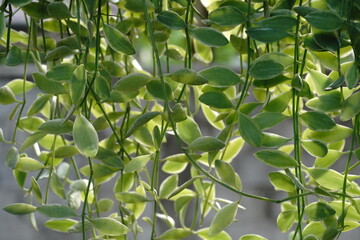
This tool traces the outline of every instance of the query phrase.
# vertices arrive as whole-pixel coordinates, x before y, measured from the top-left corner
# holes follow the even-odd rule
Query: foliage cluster
[[[139,218],[150,224],[152,232],[148,234],[150,239],[182,239],[188,237],[206,239],[232,239],[224,230],[235,220],[241,199],[245,197],[282,205],[277,224],[282,233],[288,232],[290,239],[336,239],[344,232],[360,226],[360,187],[356,181],[360,176],[352,173],[359,166],[359,131],[360,95],[358,91],[360,42],[360,0],[246,0],[76,0],[64,1],[42,0],[4,0],[0,7],[0,39],[2,62],[8,66],[23,65],[23,79],[14,79],[0,88],[0,104],[15,106],[10,118],[15,126],[12,137],[0,135],[1,141],[11,145],[4,162],[13,172],[14,178],[26,195],[25,203],[15,203],[4,206],[3,210],[16,215],[29,215],[32,225],[37,229],[36,214],[47,216],[46,228],[65,233],[80,233],[83,239],[135,239],[142,230]],[[286,197],[278,200],[243,192],[241,179],[232,166],[232,161],[240,155],[244,143],[258,148],[254,157],[274,169],[269,174],[269,180],[276,190],[284,193]],[[216,50],[227,52],[238,59],[237,70],[217,65],[206,65],[213,62]],[[204,136],[195,117],[203,114],[211,126],[218,131],[218,136]],[[292,122],[293,138],[286,138],[268,129],[281,125],[286,119]],[[151,46],[152,71],[148,72],[141,67],[143,49]],[[164,143],[170,138],[174,138],[181,153],[164,156]],[[225,200],[215,193],[219,185],[238,195],[237,201]],[[13,16],[24,14],[27,32],[16,30],[12,24]],[[114,183],[113,195],[99,199],[99,192],[106,184]],[[28,92],[35,87],[41,92],[33,103],[27,102]],[[163,201],[171,201],[177,216],[170,216]],[[332,166],[341,157],[345,159],[342,171],[335,171]],[[236,237],[242,240],[260,240],[265,238],[255,234]],[[179,184],[179,175],[189,170],[192,178]],[[211,211],[216,213],[208,227],[201,224]],[[30,62],[37,67],[31,79],[26,79]],[[158,221],[164,221],[169,228],[164,232],[157,232]],[[205,67],[196,72],[192,66],[194,61],[205,63]],[[159,183],[160,170],[169,176]],[[143,216],[144,209],[152,209],[152,216]],[[20,130],[28,135],[23,141],[17,134]],[[51,192],[59,197],[52,202],[48,199]],[[303,158],[311,155],[311,161],[304,164]],[[193,220],[189,223],[185,220],[189,216]],[[190,205],[195,211],[187,211]]]

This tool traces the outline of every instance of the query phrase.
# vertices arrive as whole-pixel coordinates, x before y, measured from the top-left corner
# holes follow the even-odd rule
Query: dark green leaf
[[[278,41],[286,37],[290,36],[287,32],[279,30],[275,28],[251,28],[246,31],[249,36],[254,39],[265,43],[269,43]]]
[[[275,112],[262,112],[264,113],[259,113],[254,116],[253,119],[260,127],[262,129],[267,129],[272,127],[276,125],[289,117],[283,114]]]
[[[171,29],[176,30],[184,29],[186,26],[185,22],[184,21],[177,13],[170,10],[168,10],[166,11],[161,12],[157,15],[157,19],[166,26]]]
[[[73,49],[72,49],[67,46],[60,46],[48,52],[45,58],[46,61],[53,61],[64,58],[65,57],[72,55],[75,53]]]
[[[154,118],[160,114],[160,112],[148,112],[144,114],[139,116],[133,123],[125,135],[125,137],[127,137],[131,135],[138,129]]]
[[[63,19],[72,17],[70,12],[67,6],[62,2],[52,2],[47,6],[47,10],[50,17],[58,19]]]
[[[171,100],[173,98],[173,94],[169,84],[165,82],[164,81],[165,88],[165,92],[164,94],[163,86],[160,80],[157,80],[153,79],[153,80],[149,82],[146,86],[147,90],[150,94],[156,98],[162,99],[163,101],[166,97],[168,99],[166,100]]]
[[[105,24],[104,27],[104,31],[105,37],[110,47],[114,50],[118,52],[123,53],[127,55],[131,55],[135,54],[135,49],[130,41],[127,37],[127,36],[115,28],[109,25]]]
[[[38,73],[33,73],[33,77],[36,84],[38,88],[42,91],[46,93],[57,95],[58,94],[62,94],[66,93],[66,91],[63,85],[59,82],[52,81],[51,79],[47,78],[44,74]]]
[[[32,2],[26,5],[21,8],[26,14],[33,18],[40,19],[45,19],[51,17],[48,15],[47,6],[47,5],[43,3],[37,2]]]
[[[294,167],[298,166],[297,162],[289,155],[279,150],[261,150],[257,152],[256,151],[255,156],[257,158],[266,164],[273,167],[280,168],[287,168]]]
[[[52,119],[54,120],[49,120],[41,125],[40,126],[38,129],[41,131],[51,134],[62,134],[71,132],[73,128],[73,124],[69,121],[65,121],[64,123],[64,119]]]
[[[246,21],[246,17],[236,8],[231,6],[223,6],[221,7],[216,9],[210,13],[208,17],[211,22],[221,26],[236,26],[241,24],[245,22]]]
[[[232,86],[237,84],[240,82],[240,78],[236,73],[229,69],[224,67],[219,66],[215,66],[203,70],[199,72],[200,74],[208,80],[208,84],[211,86],[215,87],[219,87],[219,88]]]
[[[214,108],[225,109],[233,108],[233,104],[232,103],[224,93],[220,92],[212,91],[208,91],[210,92],[206,92],[199,97],[200,102],[201,102],[209,106]]]
[[[249,74],[254,78],[258,80],[270,79],[275,77],[281,74],[284,70],[284,69],[283,65],[275,61],[271,60],[266,60],[262,61],[258,61],[254,63],[251,67],[249,71]]]
[[[356,116],[360,111],[360,92],[356,92],[347,98],[343,103],[342,108],[340,114],[340,120],[343,121],[347,121]]]
[[[306,106],[313,109],[320,111],[327,112],[333,112],[341,109],[341,102],[342,97],[340,92],[338,91],[333,91],[325,95],[322,95],[316,98],[310,99],[310,100],[306,102]]]
[[[307,152],[313,156],[318,157],[323,157],[327,155],[328,151],[328,149],[326,145],[320,141],[316,140],[302,140],[301,143],[303,147]]]
[[[191,34],[193,35],[195,39],[204,44],[211,47],[219,47],[227,45],[229,43],[226,37],[219,31],[215,29],[207,27],[199,27],[191,29],[190,30]]]
[[[73,64],[72,64],[67,63],[63,64],[56,66],[50,70],[46,73],[46,77],[47,77],[55,81],[68,81],[72,78],[74,70],[75,70],[77,66]]]
[[[111,92],[110,85],[107,79],[104,77],[100,75],[95,78],[94,88],[95,92],[99,97],[101,101],[104,101],[110,98]]]
[[[340,17],[333,12],[331,11],[314,11],[304,16],[305,18],[311,25],[312,26],[321,30],[328,31],[333,31],[337,30],[342,27],[343,23]]]
[[[12,5],[16,7],[21,7],[26,5],[30,3],[32,0],[8,0],[7,2]]]
[[[150,76],[140,73],[132,73],[122,78],[115,83],[114,88],[115,90],[120,91],[135,91],[140,89],[150,82],[152,78]]]
[[[335,210],[328,205],[322,202],[315,202],[317,203],[312,203],[305,207],[305,213],[310,220],[315,221],[320,221],[325,219],[335,214],[336,213]]]
[[[53,96],[52,94],[43,94],[45,95],[40,95],[33,103],[30,107],[27,114],[28,116],[32,116],[40,112],[46,105]]]
[[[259,147],[262,146],[262,131],[259,125],[252,119],[246,115],[240,112],[238,114],[238,126],[240,134],[246,142],[255,147]]]
[[[275,16],[267,18],[266,18],[263,20],[255,23],[258,25],[263,28],[271,28],[283,31],[291,31],[296,25],[296,19],[292,17],[286,16]]]
[[[358,83],[359,79],[359,76],[358,65],[354,62],[346,72],[345,77],[345,81],[349,89],[352,89],[356,87]]]
[[[213,151],[219,150],[225,147],[225,143],[218,139],[213,137],[206,136],[204,137],[200,137],[191,142],[190,146],[189,144],[189,149],[196,151],[210,152]]]
[[[302,120],[305,124],[306,126],[315,131],[325,131],[330,130],[335,127],[335,123],[333,119],[326,114],[321,112],[314,111],[311,111],[300,114],[301,121]]]
[[[24,61],[22,61],[22,56],[21,49],[17,46],[15,45],[11,47],[6,57],[5,61],[6,65],[11,66],[15,66],[20,64]]]
[[[340,48],[340,40],[338,34],[335,32],[322,32],[317,31],[313,36],[316,43],[322,48],[330,51],[335,52]]]

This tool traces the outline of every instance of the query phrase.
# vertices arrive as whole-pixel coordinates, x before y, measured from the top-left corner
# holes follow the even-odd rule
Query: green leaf
[[[53,61],[61,59],[74,54],[75,52],[75,51],[67,46],[60,46],[48,52],[46,56],[45,55],[45,60],[51,62],[49,61]]]
[[[28,116],[32,116],[40,112],[45,107],[48,102],[53,96],[52,94],[46,94],[38,96],[38,97],[33,103],[30,107],[27,114]]]
[[[213,61],[214,57],[213,51],[211,47],[204,45],[195,39],[194,40],[195,58],[196,58],[201,62],[206,63],[204,64],[209,64]]]
[[[275,112],[262,112],[264,113],[259,113],[254,116],[253,119],[260,127],[262,130],[267,129],[272,127],[276,125],[284,120],[289,118],[289,117],[283,114]]]
[[[157,16],[157,19],[163,24],[169,28],[175,30],[185,29],[186,25],[184,21],[177,13],[170,10],[166,10],[168,11],[164,11],[160,12]]]
[[[19,149],[20,152],[22,152],[31,146],[39,141],[46,136],[46,133],[42,132],[35,132],[26,138]]]
[[[281,16],[272,16],[268,18],[266,18],[258,22],[255,23],[262,28],[271,28],[283,31],[291,31],[296,25],[296,19],[292,17],[288,16],[284,16],[280,15]]]
[[[21,7],[26,5],[30,3],[32,0],[8,0],[7,2],[12,5],[16,7]]]
[[[42,91],[46,93],[57,95],[58,94],[62,94],[67,93],[63,85],[59,82],[52,81],[51,79],[47,78],[44,74],[38,73],[33,73],[32,75],[37,87]]]
[[[279,150],[260,150],[253,155],[266,164],[273,167],[280,168],[287,168],[294,167],[298,166],[297,162],[289,155]]]
[[[53,173],[51,176],[51,187],[54,193],[58,196],[63,199],[66,199],[66,194],[63,185],[58,176],[56,173]]]
[[[146,112],[138,117],[133,123],[128,130],[125,135],[125,137],[129,137],[130,136],[137,130],[141,127],[143,126],[151,120],[156,117],[161,113],[159,112]]]
[[[333,215],[335,215],[336,211],[331,207],[327,204],[322,202],[314,202],[316,203],[312,203],[305,207],[305,213],[310,220],[315,221],[320,221],[325,219]]]
[[[240,179],[236,173],[235,172],[232,166],[228,163],[221,160],[215,160],[215,168],[217,176],[219,177],[221,181],[229,185],[234,187],[240,191],[241,191],[241,187],[242,188]]]
[[[204,92],[199,98],[199,101],[210,107],[221,109],[227,109],[232,108],[234,107],[232,103],[224,93],[215,91]]]
[[[168,230],[163,233],[158,237],[155,239],[183,239],[189,236],[194,233],[189,229],[177,228],[173,228]]]
[[[179,175],[175,174],[168,177],[161,183],[159,191],[159,198],[162,199],[168,199],[171,194],[177,188],[178,180],[178,176]]]
[[[200,74],[208,80],[208,84],[211,86],[220,88],[233,86],[239,83],[240,83],[240,78],[236,73],[229,69],[224,67],[218,66],[214,66],[209,68],[208,68],[201,71],[198,73]]]
[[[59,19],[71,18],[72,17],[70,12],[67,6],[62,2],[52,2],[47,6],[47,10],[50,17],[54,18]]]
[[[31,178],[31,183],[32,191],[37,199],[39,203],[42,203],[42,194],[41,189],[38,183],[34,177]]]
[[[115,28],[109,25],[105,24],[104,25],[104,31],[105,37],[110,47],[117,52],[126,54],[127,55],[131,55],[135,54],[135,49],[130,41],[127,37],[127,36]]]
[[[325,131],[330,130],[336,126],[336,124],[333,119],[326,114],[321,112],[315,111],[309,111],[304,113],[300,114],[300,119],[304,122],[306,126],[312,130],[317,131]]]
[[[255,147],[259,147],[262,146],[262,131],[259,125],[251,118],[244,114],[240,112],[238,114],[238,127],[240,135],[241,135],[246,142]]]
[[[345,77],[345,81],[349,89],[352,89],[356,87],[358,83],[359,79],[359,75],[358,66],[354,61],[354,64],[353,62],[347,71],[346,70]]]
[[[44,205],[37,207],[37,211],[41,214],[51,218],[60,218],[73,217],[78,215],[72,210],[72,209],[67,206],[58,204],[46,204],[48,205]]]
[[[14,94],[11,89],[7,86],[2,86],[4,87],[0,87],[0,104],[5,105],[7,105],[18,102]]]
[[[151,160],[151,156],[147,155],[142,155],[144,156],[139,156],[134,158],[127,164],[126,165],[124,169],[124,172],[131,172],[140,171],[145,167],[149,160]]]
[[[110,84],[109,84],[108,80],[104,77],[100,75],[95,78],[94,88],[95,92],[98,96],[100,100],[100,101],[104,101],[110,98],[111,94]]]
[[[339,50],[341,43],[338,34],[335,32],[328,32],[316,31],[314,35],[313,36],[316,43],[322,48],[330,51],[335,52],[338,50]]]
[[[209,81],[198,73],[191,69],[183,68],[185,69],[181,69],[175,72],[170,75],[170,79],[176,82],[191,85],[202,85],[208,82]]]
[[[246,17],[236,8],[231,6],[223,6],[221,7],[216,9],[210,13],[208,17],[210,21],[211,22],[221,26],[236,26],[241,24],[245,22],[246,21]]]
[[[337,150],[335,150],[329,149],[327,154],[326,155],[322,157],[316,158],[314,165],[315,167],[320,168],[328,168],[336,162],[340,157],[344,155],[344,153]]]
[[[341,19],[338,15],[331,11],[314,11],[304,16],[308,23],[312,24],[310,25],[321,30],[328,31],[333,31],[337,30],[342,27],[343,23]]]
[[[325,143],[331,143],[338,142],[346,138],[352,134],[352,129],[349,128],[344,126],[340,125],[337,124],[335,128],[329,131],[318,131],[312,132],[307,136],[312,139],[316,139],[321,141]]]
[[[8,151],[5,159],[5,163],[7,167],[12,169],[15,168],[19,160],[19,156],[20,157],[18,149],[14,146],[12,146]]]
[[[290,192],[294,192],[296,189],[294,184],[290,177],[280,172],[270,172],[269,175],[269,179],[270,183],[274,186],[275,190],[280,191]]]
[[[119,193],[115,193],[115,198],[121,202],[128,203],[139,203],[151,201],[152,200],[150,200],[144,196],[136,192],[117,192]]]
[[[85,69],[85,65],[81,64],[74,71],[72,77],[69,82],[70,90],[70,95],[73,103],[76,107],[79,104],[84,96],[87,82],[87,77]]]
[[[114,89],[118,91],[125,91],[123,92],[130,91],[135,91],[140,89],[146,85],[150,82],[152,78],[150,76],[140,73],[134,73],[127,75],[116,82],[114,86]]]
[[[32,213],[36,211],[36,207],[32,205],[24,203],[12,203],[14,204],[5,205],[7,206],[3,207],[3,210],[11,214],[16,215],[24,215]]]
[[[287,32],[273,28],[249,28],[246,32],[250,37],[258,41],[260,41],[266,43],[270,43],[278,41],[286,37],[288,37],[291,35],[287,33]]]
[[[184,171],[186,168],[188,164],[188,162],[182,162],[168,161],[164,163],[162,167],[162,171],[163,171],[169,174],[178,174]],[[186,157],[185,157],[186,159],[188,158]]]
[[[171,115],[174,122],[178,122],[185,121],[187,118],[187,114],[186,109],[182,107],[180,103],[178,103],[174,105],[171,110]],[[160,141],[159,142],[160,144]]]
[[[291,211],[284,211],[279,214],[277,219],[277,223],[279,230],[283,233],[289,231],[297,218],[297,212],[293,210],[289,210]]]
[[[170,100],[173,98],[173,93],[169,84],[165,82],[164,81],[165,88],[165,92],[164,94],[163,85],[160,80],[157,80],[153,79],[153,80],[149,82],[146,86],[148,92],[153,96],[160,99],[165,100],[165,99]]]
[[[68,158],[73,156],[79,154],[79,150],[74,146],[68,145],[70,146],[62,146],[56,149],[55,152],[55,158]]]
[[[327,147],[323,142],[316,140],[301,140],[301,144],[306,151],[311,155],[315,157],[322,157],[326,156],[328,152],[328,148]]]
[[[206,136],[202,137],[200,137],[191,142],[191,143],[188,148],[192,150],[197,151],[209,152],[219,150],[225,147],[225,146],[224,142],[214,137]]]
[[[56,66],[50,70],[46,73],[46,77],[47,77],[55,81],[68,81],[72,78],[74,70],[75,70],[77,66],[73,64],[70,64],[66,63],[64,64],[63,64]]]
[[[219,31],[213,28],[207,27],[198,27],[190,29],[190,31],[194,38],[205,45],[209,46],[210,47],[219,47],[227,45],[229,42],[225,36]]]
[[[279,147],[283,145],[292,139],[288,138],[287,138],[277,134],[265,132],[263,132],[262,135],[262,146],[267,147],[275,147],[275,148]]]
[[[192,118],[188,117],[185,121],[182,121],[176,124],[177,126],[179,136],[183,141],[189,145],[195,140],[198,138],[200,138],[202,135],[200,129],[198,125]]]
[[[114,202],[113,200],[107,198],[103,198],[98,201],[98,203],[99,211],[102,212],[106,212],[110,211],[113,206]]]
[[[317,183],[326,188],[333,190],[338,190],[342,189],[343,185],[344,179],[343,175],[336,171],[332,169],[318,168],[307,168],[308,173],[312,176]],[[346,185],[349,186],[351,185],[349,181],[347,181]]]
[[[262,111],[271,112],[277,112],[281,113],[281,112],[285,111],[288,106],[290,100],[292,96],[292,95],[291,91],[287,91],[282,93],[281,93],[272,98],[263,108]]]
[[[42,3],[36,2],[33,2],[21,7],[22,11],[23,11],[28,15],[33,18],[40,19],[45,19],[50,17],[48,14],[47,9],[47,5]]]
[[[263,61],[256,61],[250,68],[249,72],[250,76],[258,80],[262,80],[269,79],[273,78],[281,74],[284,70],[284,69],[283,65],[275,61],[271,60],[265,60]]]
[[[50,229],[55,231],[62,232],[67,232],[69,228],[70,228],[75,225],[75,224],[79,222],[71,219],[54,220],[56,219],[52,220],[49,220],[44,223],[45,226]]]
[[[342,97],[340,92],[338,91],[333,91],[325,95],[322,95],[316,98],[311,99],[307,101],[305,105],[310,108],[316,110],[326,112],[333,112],[341,109],[341,105]]]
[[[40,162],[32,158],[28,157],[20,157],[15,168],[20,171],[27,172],[31,172],[39,170],[45,168],[45,166]]]
[[[16,96],[20,94],[23,94],[24,84],[25,86],[25,93],[29,92],[32,89],[36,86],[35,83],[22,79],[15,79],[11,81],[5,84],[7,85],[4,86],[8,86],[14,94]]]
[[[248,235],[243,235],[242,238],[241,236],[239,240],[267,240],[267,239],[259,235],[255,234],[246,234]]]
[[[98,151],[99,143],[99,141],[97,133],[95,129],[91,123],[81,114],[79,114],[76,118],[73,125],[73,134],[74,142],[76,146],[83,155],[87,157],[95,157]]]
[[[209,231],[209,235],[212,236],[216,235],[220,233],[233,222],[235,217],[237,213],[238,206],[238,202],[234,202],[229,204],[228,204],[219,210],[214,217],[210,225]]]
[[[62,134],[71,132],[73,128],[73,124],[69,121],[65,121],[64,123],[64,119],[52,119],[54,120],[49,120],[46,122],[40,125],[38,129],[49,134]]]
[[[1,12],[0,15],[0,37],[1,39],[4,34],[6,30],[6,26],[5,17],[3,12]]]
[[[22,56],[21,49],[15,45],[11,47],[6,57],[5,61],[6,65],[11,66],[15,66],[20,64],[23,63],[22,58]]]
[[[343,103],[340,114],[340,120],[343,121],[347,121],[351,119],[357,115],[360,111],[360,92],[356,92],[347,98]]]
[[[224,231],[220,232],[220,233],[213,236],[210,236],[209,233],[209,228],[205,228],[198,230],[196,233],[201,239],[206,240],[232,240],[232,239],[229,234]]]
[[[119,221],[109,217],[103,217],[99,218],[96,218],[92,220],[91,221],[92,224],[97,230],[106,235],[113,236],[123,235],[129,232],[129,229],[123,224]]]

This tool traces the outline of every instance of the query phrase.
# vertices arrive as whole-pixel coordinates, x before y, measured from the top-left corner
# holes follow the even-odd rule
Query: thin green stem
[[[11,30],[12,20],[13,14],[12,7],[9,3],[8,7],[9,5],[9,13],[7,33],[6,48],[6,54],[4,55],[7,55],[10,49],[11,35]],[[28,45],[29,47],[29,44]]]
[[[90,172],[87,186],[85,194],[84,200],[81,217],[82,221],[82,236],[83,240],[86,240],[86,229],[85,227],[86,209],[88,205],[88,198],[90,190],[90,187],[92,183],[93,171],[93,167],[91,158],[88,158],[89,166],[89,170]]]

